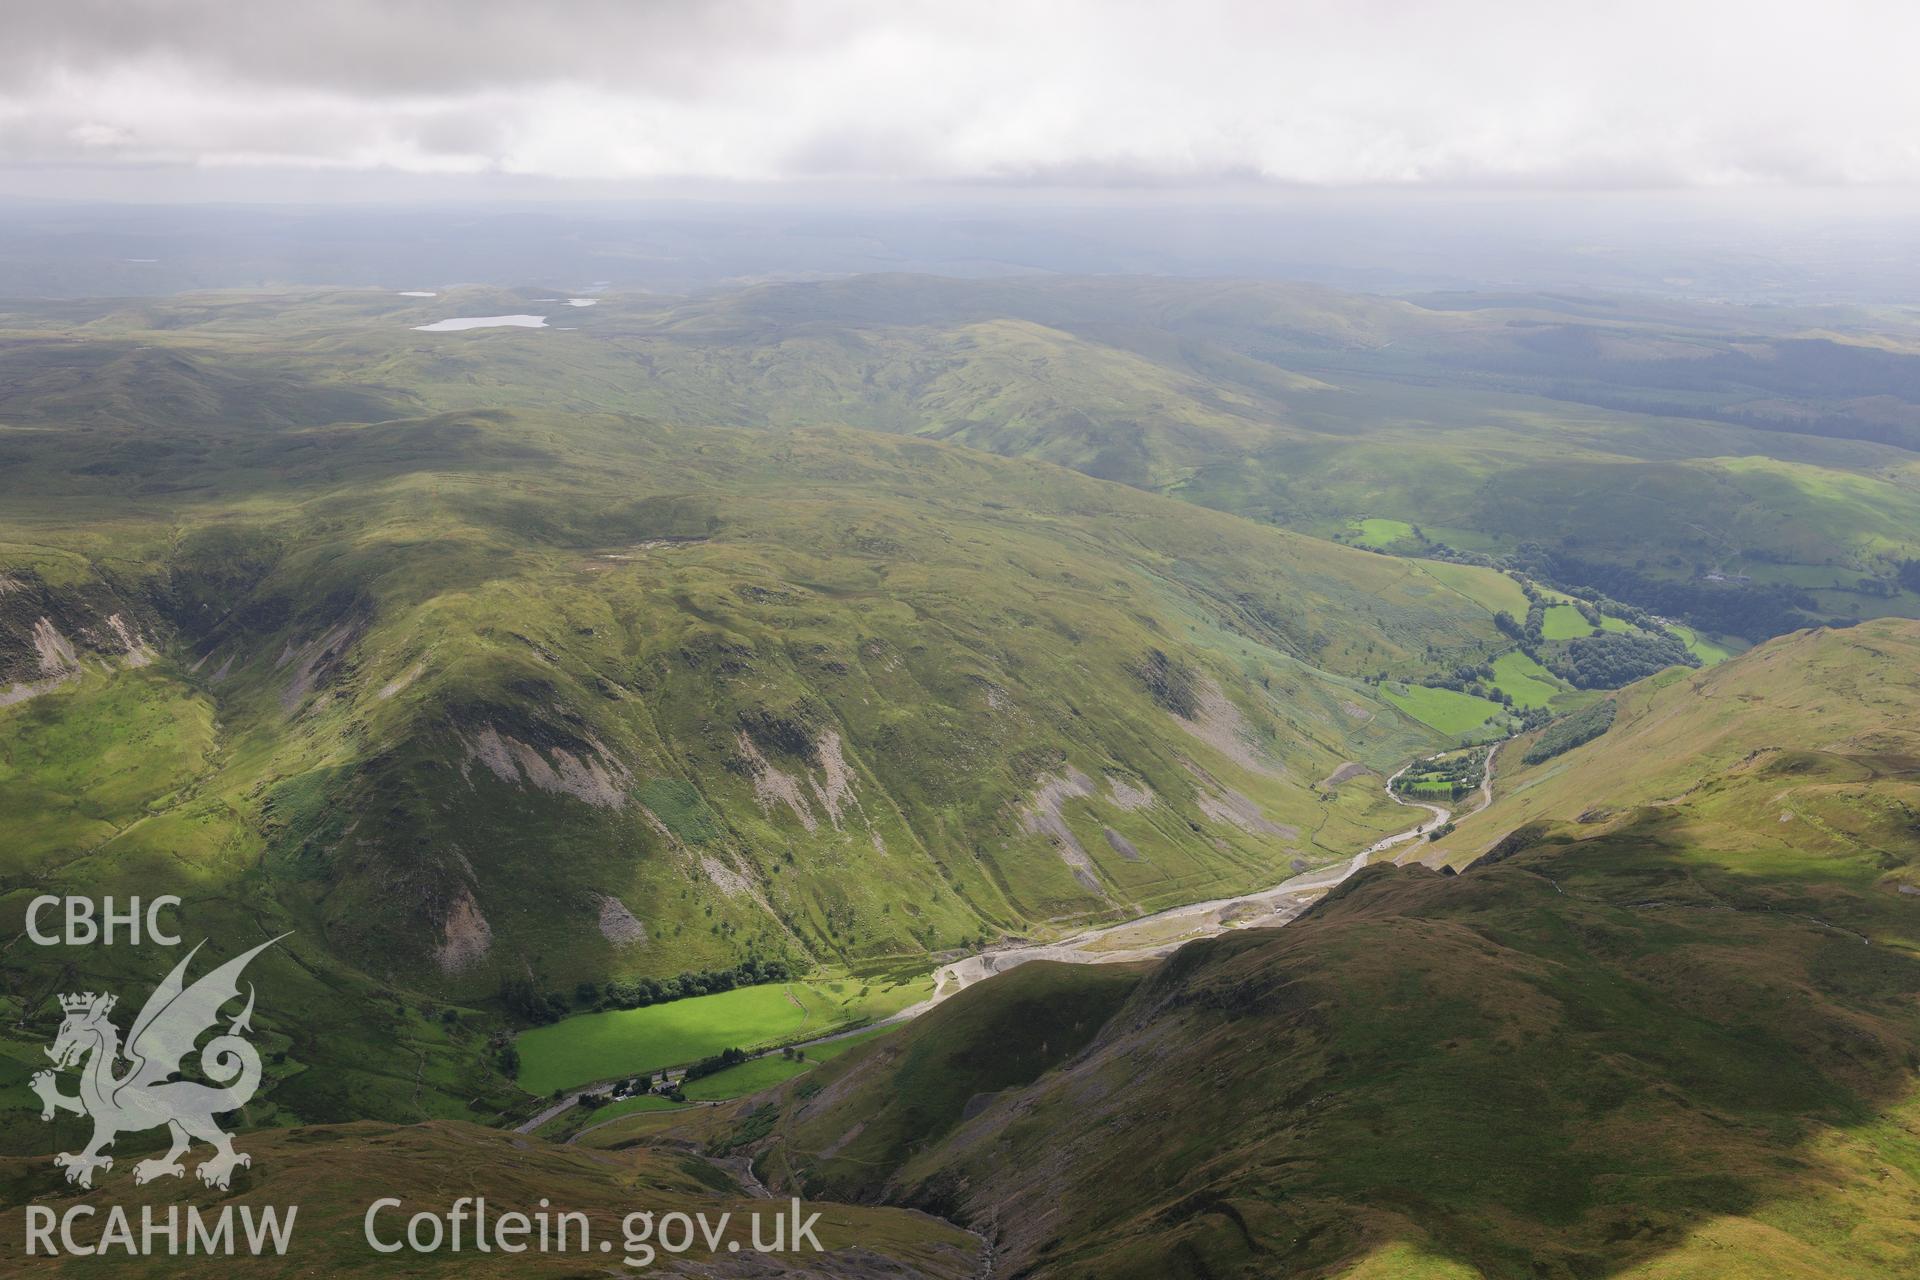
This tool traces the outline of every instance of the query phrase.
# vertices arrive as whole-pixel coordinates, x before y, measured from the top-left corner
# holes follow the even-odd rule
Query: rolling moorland
[[[747,1186],[703,1159],[749,1154],[765,1182],[850,1206],[926,1274],[972,1274],[981,1241],[920,1209],[991,1239],[998,1274],[1723,1275],[1899,1274],[1911,1177],[1902,1110],[1916,1053],[1907,926],[1914,791],[1917,337],[1901,313],[1696,308],[1565,297],[1389,299],[1229,282],[870,279],[553,307],[548,290],[457,289],[427,300],[354,290],[0,307],[0,921],[8,930],[0,1069],[10,1201],[56,1188],[27,1081],[51,1032],[51,992],[146,986],[170,957],[154,948],[28,948],[18,935],[35,893],[182,893],[187,931],[234,945],[295,931],[258,963],[267,1084],[243,1121],[279,1133],[262,1188],[339,1199],[329,1143],[417,1148],[428,1166],[556,1087],[717,1052],[708,1010],[740,1006],[730,1034],[768,1044],[871,1021],[917,999],[938,958],[1269,885],[1408,825],[1381,781],[1412,759],[1509,733],[1491,807],[1344,885],[1294,925],[1191,945],[1160,966],[1023,967],[745,1103],[566,1122],[618,1165],[569,1166],[596,1205],[675,1170],[725,1199]],[[777,980],[643,1011],[653,1058],[630,1055],[620,1021],[649,981],[710,989]],[[421,334],[409,325],[532,309],[557,327]],[[719,1099],[789,1074],[768,1061],[705,1093]]]
[[[453,289],[430,298],[339,291],[32,304],[12,307],[5,375],[26,421],[65,413],[83,369],[86,397],[144,401],[145,412],[203,415],[222,397],[243,396],[263,414],[366,419],[490,407],[634,413],[662,423],[766,429],[846,425],[953,441],[1008,456],[1032,457],[1320,536],[1427,555],[1508,556],[1545,581],[1586,586],[1710,631],[1755,640],[1815,621],[1920,613],[1916,574],[1914,451],[1920,440],[1920,331],[1900,308],[1721,306],[1564,295],[1436,295],[1400,300],[1282,284],[1132,279],[958,281],[905,275],[730,290],[691,298],[602,295],[590,309],[560,306],[553,290]],[[410,327],[447,316],[517,313],[547,314],[551,330],[420,334]]]

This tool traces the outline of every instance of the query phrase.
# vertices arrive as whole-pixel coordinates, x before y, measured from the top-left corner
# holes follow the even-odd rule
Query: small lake
[[[542,328],[547,322],[544,316],[524,314],[453,318],[413,327],[416,331],[433,332],[445,332],[497,327]]]

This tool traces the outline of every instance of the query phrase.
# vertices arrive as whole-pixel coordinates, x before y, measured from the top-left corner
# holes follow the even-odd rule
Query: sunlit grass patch
[[[536,1094],[618,1076],[647,1072],[709,1056],[730,1047],[752,1048],[787,1038],[800,1031],[810,1012],[798,1002],[800,988],[787,984],[768,984],[639,1008],[583,1014],[521,1033],[517,1041],[521,1064],[518,1080],[522,1087]]]
[[[1542,634],[1547,641],[1579,638],[1592,634],[1594,629],[1576,607],[1570,604],[1555,604],[1546,609],[1542,625]]]
[[[1516,650],[1502,655],[1492,663],[1497,686],[1514,700],[1517,706],[1528,708],[1546,705],[1565,690],[1565,686],[1535,660],[1526,654]]]
[[[769,1054],[688,1083],[682,1088],[685,1095],[692,1100],[721,1100],[745,1096],[764,1090],[811,1069],[815,1063]]]
[[[1364,545],[1383,548],[1399,542],[1413,540],[1415,536],[1413,525],[1405,521],[1383,518],[1367,518],[1354,521],[1353,526],[1357,534],[1357,541]]]
[[[1391,683],[1381,686],[1384,696],[1408,715],[1444,733],[1458,736],[1471,732],[1502,712],[1499,704],[1472,694],[1424,686]]]
[[[1689,650],[1705,664],[1710,666],[1733,656],[1734,650],[1707,638],[1700,632],[1682,625],[1673,625],[1668,628],[1681,638]]]

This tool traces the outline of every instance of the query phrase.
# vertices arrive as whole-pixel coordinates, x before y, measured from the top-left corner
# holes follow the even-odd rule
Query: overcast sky
[[[631,183],[929,184],[978,189],[1197,189],[1322,186],[1686,188],[1920,184],[1920,6],[1901,0],[1326,0],[1004,3],[999,0],[697,0],[0,0],[0,169],[7,191],[56,193],[78,173],[110,174],[127,192],[205,172],[210,186],[243,175],[462,175]]]

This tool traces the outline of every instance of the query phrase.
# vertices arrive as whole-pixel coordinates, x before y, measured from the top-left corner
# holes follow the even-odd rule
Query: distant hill
[[[1814,622],[1920,613],[1902,566],[1919,562],[1920,336],[1905,316],[1885,309],[1696,307],[1661,300],[1560,294],[1431,294],[1405,300],[1270,282],[1123,277],[962,280],[905,274],[735,288],[694,297],[604,294],[592,308],[567,308],[550,289],[457,288],[430,299],[341,291],[15,305],[7,322],[36,337],[9,357],[28,412],[81,412],[45,366],[71,367],[75,344],[119,343],[108,377],[133,370],[162,392],[129,416],[160,415],[171,404],[213,407],[237,377],[261,389],[256,418],[319,421],[497,407],[638,414],[668,424],[776,429],[843,425],[950,440],[1010,456],[1036,458],[1322,537],[1364,542],[1363,520],[1390,520],[1409,529],[1396,552],[1509,559],[1563,586],[1587,586],[1712,632],[1752,641]],[[509,313],[533,308],[567,331],[419,335],[410,326],[448,315]]]

